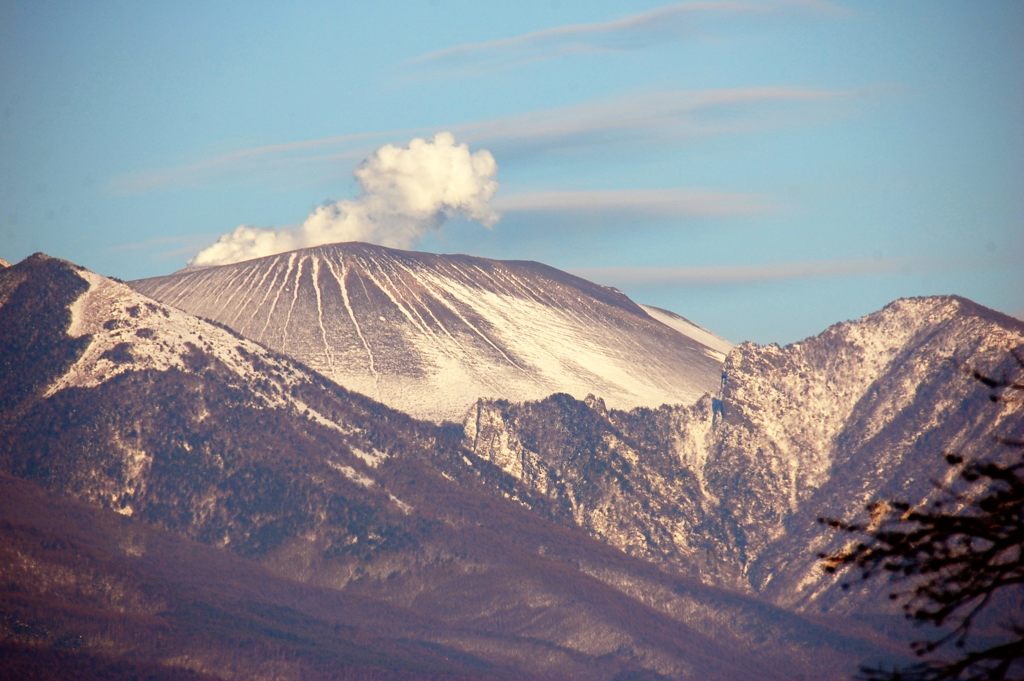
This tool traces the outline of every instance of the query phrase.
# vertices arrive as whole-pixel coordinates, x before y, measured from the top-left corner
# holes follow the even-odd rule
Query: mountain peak
[[[615,408],[690,402],[717,388],[724,342],[694,325],[686,327],[658,318],[617,291],[536,262],[495,260],[464,255],[437,255],[351,242],[319,246],[238,263],[131,282],[139,292],[202,317],[213,319],[262,344],[296,358],[335,381],[421,418],[459,420],[478,398],[538,399],[559,390],[581,398],[593,392]]]
[[[882,312],[891,308],[899,313],[910,311],[926,316],[930,315],[934,319],[936,315],[950,315],[961,314],[981,318],[998,324],[1024,328],[1024,322],[1016,318],[983,305],[963,296],[952,294],[898,298],[885,307]]]

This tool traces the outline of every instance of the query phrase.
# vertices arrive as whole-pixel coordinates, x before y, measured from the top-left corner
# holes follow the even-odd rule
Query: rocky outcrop
[[[990,454],[996,438],[1024,432],[1024,415],[1012,405],[990,403],[985,387],[970,376],[969,368],[1000,376],[1016,366],[1009,350],[1024,344],[1024,324],[958,297],[903,299],[859,320],[835,325],[820,335],[785,347],[744,344],[731,351],[724,365],[721,390],[691,406],[627,411],[606,410],[599,400],[576,401],[564,395],[520,406],[501,401],[481,401],[467,414],[464,445],[476,454],[522,481],[562,510],[561,517],[627,553],[643,556],[684,571],[695,569],[706,581],[764,593],[779,603],[805,608],[832,591],[833,578],[821,573],[815,557],[835,540],[816,520],[818,516],[855,517],[870,500],[897,496],[915,501],[934,493],[933,481],[943,475],[942,455],[952,450],[970,456]]]

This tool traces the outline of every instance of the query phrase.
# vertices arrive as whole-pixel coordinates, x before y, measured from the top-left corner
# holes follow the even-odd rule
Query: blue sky
[[[491,229],[457,216],[418,242],[422,250],[541,261],[622,289],[636,300],[672,309],[735,341],[790,342],[908,295],[957,293],[1013,315],[1024,312],[1024,2],[831,2],[822,1],[586,2],[260,3],[0,2],[0,256],[15,262],[38,249],[125,279],[171,272],[237,224],[282,228],[299,224],[319,205],[359,195],[353,170],[379,147],[448,131],[473,151],[488,149],[498,164],[499,189],[490,202],[503,216]]]

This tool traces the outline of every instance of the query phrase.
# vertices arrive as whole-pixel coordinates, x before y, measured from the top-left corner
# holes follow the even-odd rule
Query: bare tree
[[[959,455],[946,455],[946,463],[959,469],[958,481],[942,491],[938,499],[920,509],[901,501],[874,503],[867,508],[875,522],[864,524],[822,518],[818,521],[857,537],[858,542],[832,554],[819,554],[826,572],[849,570],[859,571],[862,580],[887,574],[895,587],[888,597],[901,603],[907,619],[936,628],[932,637],[912,643],[912,650],[922,661],[902,669],[861,668],[860,678],[870,681],[968,681],[1024,679],[1024,617],[1013,613],[1013,608],[1024,608],[1024,439],[999,438],[995,446],[1009,449],[988,458],[965,461]],[[1024,383],[1019,379],[995,378],[973,371],[975,378],[991,389],[992,401],[1020,404]],[[977,620],[1000,601],[1012,612],[1002,624],[1002,637],[977,634]],[[1019,349],[1012,354],[1024,370],[1024,356]]]

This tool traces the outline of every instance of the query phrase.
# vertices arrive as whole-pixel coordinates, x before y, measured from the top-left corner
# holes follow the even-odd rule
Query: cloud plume
[[[192,266],[221,265],[327,243],[347,241],[364,241],[397,248],[412,248],[427,231],[439,228],[449,217],[460,215],[490,227],[500,218],[490,202],[498,187],[496,162],[488,150],[470,151],[466,144],[457,144],[452,133],[439,132],[430,140],[414,139],[405,147],[385,145],[372,154],[353,172],[362,190],[355,200],[343,200],[318,206],[299,227],[272,229],[241,225],[201,251],[188,263]]]

